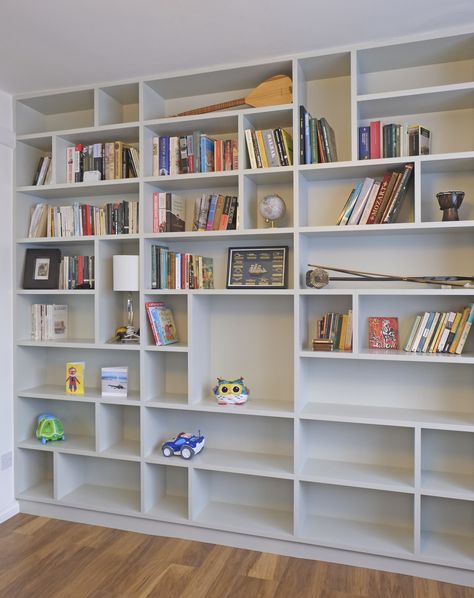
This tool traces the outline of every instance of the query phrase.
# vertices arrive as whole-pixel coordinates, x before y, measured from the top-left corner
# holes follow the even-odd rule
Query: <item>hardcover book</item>
[[[127,397],[128,387],[128,367],[123,366],[112,367],[105,367],[101,368],[101,388],[103,397]]]
[[[178,338],[172,310],[162,302],[147,302],[145,305],[155,343],[157,346],[172,344],[178,342]]]
[[[368,345],[369,349],[389,349],[398,350],[399,346],[398,318],[394,317],[368,317]]]

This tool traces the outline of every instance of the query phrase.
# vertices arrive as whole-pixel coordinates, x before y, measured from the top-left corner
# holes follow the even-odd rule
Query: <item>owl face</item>
[[[243,376],[238,379],[232,380],[217,378],[217,385],[213,390],[219,405],[239,405],[244,403],[247,401],[249,392],[248,388],[244,384]]]

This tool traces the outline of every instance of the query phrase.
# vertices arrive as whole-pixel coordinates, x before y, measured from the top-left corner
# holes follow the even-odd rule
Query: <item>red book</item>
[[[77,257],[77,285],[78,287],[84,284],[84,256],[81,255]]]
[[[368,218],[366,224],[374,224],[376,221],[377,214],[383,202],[391,177],[392,172],[387,172],[384,176],[380,186],[375,200]]]
[[[399,347],[398,317],[368,317],[368,349],[390,349],[397,350]]]
[[[381,135],[381,121],[370,121],[370,159],[376,159],[381,158],[381,141],[380,143]]]

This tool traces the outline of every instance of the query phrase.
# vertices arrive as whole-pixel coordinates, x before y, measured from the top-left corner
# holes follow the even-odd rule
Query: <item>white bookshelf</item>
[[[474,258],[474,33],[464,32],[444,37],[400,41],[287,57],[251,64],[20,96],[16,98],[15,216],[15,381],[16,493],[23,511],[135,529],[257,548],[262,538],[277,552],[377,567],[474,585],[474,335],[469,338],[462,356],[368,350],[366,336],[368,316],[398,316],[402,348],[417,312],[457,310],[474,301],[474,289],[446,289],[403,283],[334,282],[320,290],[305,287],[308,263],[404,275],[470,274]],[[138,234],[31,239],[27,237],[31,211],[38,202],[58,206],[139,200]],[[172,176],[152,176],[152,138],[157,135],[185,135],[197,131],[238,142],[239,161],[237,170]],[[397,224],[339,227],[334,224],[354,183],[367,176],[377,177],[408,162],[414,162],[414,174]],[[140,150],[140,178],[66,184],[66,148],[77,143],[88,143],[124,140]],[[26,248],[59,247],[64,255],[95,255],[95,290],[23,290],[22,279]],[[287,290],[226,290],[228,247],[289,246]],[[432,131],[432,153],[425,156],[358,161],[358,127],[373,121],[422,124]],[[164,290],[151,288],[151,246],[156,244],[213,257],[215,286],[212,290]],[[125,295],[112,289],[112,255],[140,255],[141,289],[134,294],[135,320],[142,332],[139,345],[109,344],[115,328],[126,321]],[[293,78],[293,104],[258,108],[247,107],[186,117],[173,116],[184,110],[245,96],[260,82],[279,73]],[[299,165],[299,104],[318,117],[325,116],[335,131],[339,161],[326,164]],[[250,169],[244,130],[280,127],[293,133],[294,166]],[[239,196],[239,224],[234,231],[192,232],[194,199],[205,192]],[[355,316],[352,352],[312,352],[315,321],[326,312],[350,310]],[[30,340],[30,306],[40,302],[68,304],[69,339],[37,342]],[[154,192],[174,192],[186,202],[186,232],[153,234],[152,200]],[[155,347],[145,311],[146,301],[165,301],[173,310],[180,342],[166,347]],[[162,456],[161,442],[181,430],[206,434],[206,448],[190,461]],[[250,390],[250,402],[240,407],[219,407],[211,393],[217,377],[243,377]],[[129,367],[128,398],[101,397],[100,370],[113,364]],[[52,411],[64,422],[67,441],[42,445],[33,435],[37,415]],[[258,200],[273,192],[283,197],[288,211],[278,228],[268,228],[258,212]],[[453,189],[466,191],[459,222],[442,222],[435,193]],[[67,361],[85,361],[86,394],[72,398],[64,393],[64,370]],[[52,179],[49,185],[31,186],[39,157],[52,153]]]

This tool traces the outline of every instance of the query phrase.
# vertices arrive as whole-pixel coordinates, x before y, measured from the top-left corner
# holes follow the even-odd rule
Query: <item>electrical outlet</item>
[[[12,465],[13,458],[12,451],[7,452],[2,455],[1,454],[0,465],[0,470],[6,470],[13,466]]]

